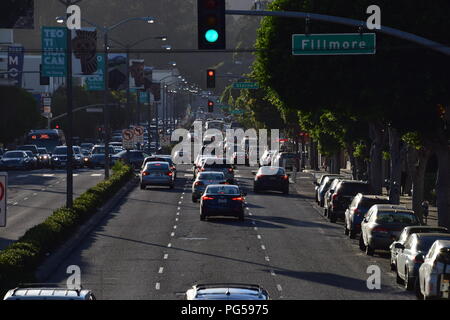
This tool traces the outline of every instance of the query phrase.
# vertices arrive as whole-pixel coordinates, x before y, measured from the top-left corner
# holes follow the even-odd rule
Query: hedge
[[[118,161],[112,168],[113,172],[110,179],[101,182],[95,186],[89,189],[73,201],[73,209],[63,208],[58,209],[42,223],[35,226],[30,229],[20,238],[15,242],[0,252],[0,299],[9,290],[21,283],[28,283],[36,281],[34,277],[35,272],[40,263],[44,260],[48,253],[52,252],[73,234],[79,226],[89,218],[134,176],[132,168]]]

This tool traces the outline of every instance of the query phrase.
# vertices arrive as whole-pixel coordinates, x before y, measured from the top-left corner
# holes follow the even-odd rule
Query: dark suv
[[[328,217],[329,221],[334,223],[339,218],[343,218],[345,211],[355,196],[359,193],[366,194],[370,194],[370,187],[367,182],[350,180],[341,180],[336,186],[335,190],[331,197],[330,201],[328,203]]]
[[[345,230],[345,235],[349,235],[350,239],[354,239],[357,233],[360,233],[361,227],[361,223],[365,215],[372,205],[379,204],[389,204],[389,197],[385,196],[375,195],[365,195],[359,192],[353,199],[351,203],[348,207],[345,212]]]

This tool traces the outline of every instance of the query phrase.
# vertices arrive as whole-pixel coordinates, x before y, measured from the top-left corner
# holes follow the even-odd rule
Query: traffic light
[[[213,113],[214,111],[214,102],[209,100],[208,103],[208,111],[209,113]]]
[[[223,50],[226,48],[225,25],[225,0],[197,0],[198,8],[198,50]]]
[[[215,88],[215,70],[211,69],[208,69],[207,72],[207,88]]]
[[[56,129],[60,129],[60,127],[57,123],[55,127]]]

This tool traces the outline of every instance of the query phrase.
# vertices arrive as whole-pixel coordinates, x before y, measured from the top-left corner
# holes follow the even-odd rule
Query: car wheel
[[[243,212],[242,214],[238,216],[239,221],[244,221],[245,220]]]
[[[359,247],[361,251],[365,251],[366,250],[366,246],[365,246],[362,233],[361,234],[359,240]]]
[[[324,216],[326,217],[328,214],[328,209],[324,207]]]
[[[174,188],[174,184],[170,184],[172,185],[169,185],[169,189],[173,189]]]
[[[405,279],[404,284],[405,290],[410,291],[414,290],[413,289],[414,281],[409,275],[408,267],[407,269],[406,267],[405,274]]]
[[[282,194],[289,194],[289,187],[285,188],[284,188],[282,192],[284,193]]]
[[[366,255],[371,256],[375,255],[374,254],[374,249],[368,244],[366,247]]]
[[[319,202],[319,206],[321,207],[325,207],[324,206],[323,200],[320,200]]]

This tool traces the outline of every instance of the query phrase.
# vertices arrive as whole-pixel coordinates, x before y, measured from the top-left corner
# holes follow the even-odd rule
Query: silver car
[[[140,174],[140,186],[141,190],[145,190],[147,186],[167,186],[171,189],[175,188],[174,187],[175,181],[174,174],[170,168],[168,162],[148,162]]]
[[[373,205],[369,210],[361,224],[360,247],[361,250],[365,250],[367,255],[373,255],[375,250],[379,249],[384,250],[388,250],[391,244],[399,238],[401,232],[405,227],[415,225],[420,225],[419,219],[415,216],[414,211],[401,207],[392,209],[390,208],[383,208],[383,206],[389,207],[389,205]]]
[[[226,182],[225,176],[224,176],[223,172],[200,172],[197,176],[195,180],[192,185],[192,202],[197,202],[205,190],[208,185],[215,184],[225,184]]]
[[[73,289],[54,287],[19,287],[8,291],[4,297],[4,300],[97,300],[91,290],[81,289]]]
[[[268,293],[265,289],[258,285],[250,284],[222,283],[218,283],[214,284],[199,284],[195,285],[190,289],[186,291],[186,300],[269,300],[270,298]]]
[[[396,263],[397,267],[397,283],[404,284],[406,290],[412,290],[414,287],[415,281],[418,275],[419,269],[424,260],[424,258],[433,244],[437,240],[443,240],[450,241],[450,234],[442,233],[415,233],[410,235],[404,245],[400,244],[396,244],[397,248],[401,250],[398,254]]]

